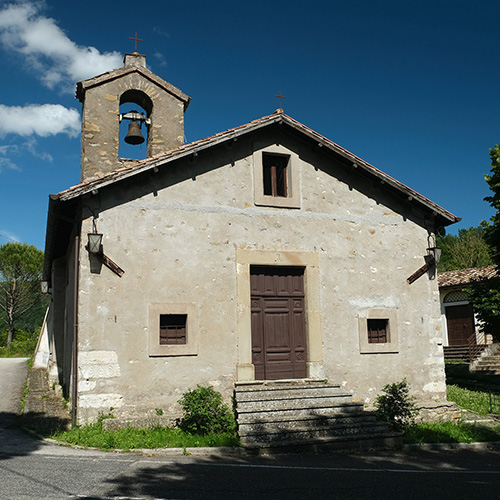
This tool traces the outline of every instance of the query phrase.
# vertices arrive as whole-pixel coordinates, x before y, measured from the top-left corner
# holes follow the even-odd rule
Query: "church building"
[[[435,234],[461,219],[278,109],[272,114],[190,144],[184,142],[184,116],[191,98],[147,69],[145,55],[126,54],[123,67],[78,83],[76,95],[82,104],[81,183],[49,198],[44,273],[52,297],[47,323],[52,379],[61,382],[78,422],[87,424],[112,408],[116,418],[141,418],[160,408],[167,415],[178,416],[180,395],[198,384],[215,386],[228,403],[237,384],[258,381],[300,380],[307,384],[328,381],[338,384],[356,400],[370,406],[384,385],[406,378],[419,402],[446,402],[440,303],[436,269]],[[145,148],[145,159],[127,159],[126,148]]]

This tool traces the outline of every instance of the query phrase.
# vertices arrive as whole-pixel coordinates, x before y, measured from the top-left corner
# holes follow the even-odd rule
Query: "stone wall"
[[[305,266],[308,352],[308,376],[338,382],[359,400],[369,404],[385,384],[406,378],[419,401],[445,401],[445,387],[438,286],[432,271],[410,285],[405,280],[424,264],[429,233],[423,215],[408,202],[393,197],[379,184],[374,184],[338,162],[279,131],[242,138],[231,148],[221,147],[201,153],[196,159],[178,161],[151,173],[87,195],[84,205],[98,212],[98,228],[103,234],[103,249],[126,273],[120,278],[104,266],[96,270],[81,240],[79,316],[79,419],[86,422],[112,407],[117,418],[142,417],[159,407],[169,416],[178,413],[177,401],[184,392],[198,384],[213,384],[230,402],[235,380],[252,379],[249,290],[243,285],[250,263]],[[298,207],[271,207],[256,203],[253,162],[256,144],[277,146],[286,154],[297,156],[295,180],[299,190]],[[157,334],[151,320],[151,309],[172,313],[189,310],[188,350],[170,346],[160,355],[150,346]],[[363,319],[375,313],[390,317],[394,342],[377,351],[362,350]],[[93,230],[90,217],[82,222],[82,235]]]

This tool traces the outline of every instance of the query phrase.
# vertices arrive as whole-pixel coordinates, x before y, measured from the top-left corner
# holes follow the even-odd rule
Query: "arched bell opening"
[[[126,159],[135,159],[139,160],[144,159],[148,156],[148,145],[150,118],[153,108],[153,104],[151,100],[144,92],[136,90],[128,90],[120,97],[120,117],[119,140],[119,157]]]

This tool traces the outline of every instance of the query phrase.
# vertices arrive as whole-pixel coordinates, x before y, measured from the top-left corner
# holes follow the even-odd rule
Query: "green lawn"
[[[104,450],[120,449],[125,451],[144,448],[185,448],[192,447],[239,446],[239,438],[234,434],[227,433],[207,435],[203,436],[186,433],[178,429],[172,429],[158,426],[148,429],[138,429],[130,427],[113,431],[106,431],[102,429],[102,424],[98,422],[87,426],[75,427],[68,431],[57,431],[48,436],[54,439],[67,443],[87,447],[94,447]]]

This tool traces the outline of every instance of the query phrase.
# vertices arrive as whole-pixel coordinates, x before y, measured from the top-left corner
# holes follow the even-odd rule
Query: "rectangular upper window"
[[[287,197],[287,180],[289,157],[288,155],[280,155],[265,153],[263,153],[263,185],[264,195],[276,197]]]
[[[273,144],[254,143],[253,162],[254,199],[255,205],[284,208],[300,208],[301,204],[300,185],[300,165],[298,152],[290,149],[279,143]]]
[[[186,332],[187,314],[161,314],[159,321],[159,341],[160,345],[169,345],[186,344]]]
[[[373,319],[367,318],[367,325],[368,343],[387,343],[389,340],[389,323],[388,319]]]

